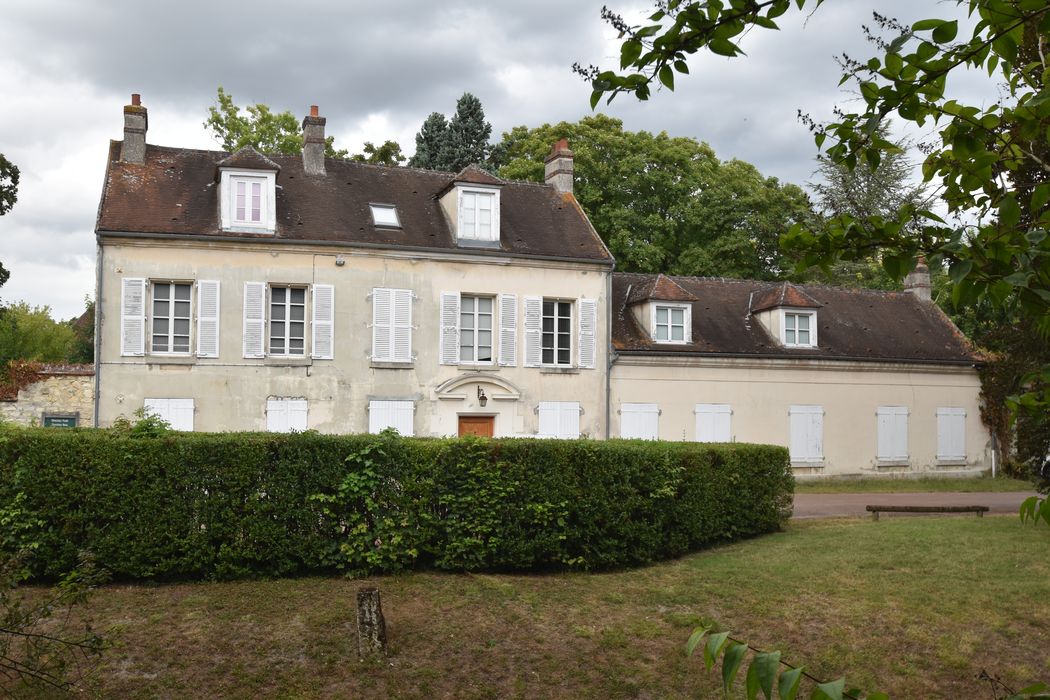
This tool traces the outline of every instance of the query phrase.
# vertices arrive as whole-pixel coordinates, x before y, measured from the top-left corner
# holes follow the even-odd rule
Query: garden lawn
[[[115,645],[83,688],[87,697],[496,698],[711,698],[720,696],[718,672],[705,672],[701,659],[684,657],[684,642],[700,620],[712,620],[758,647],[782,649],[785,659],[827,679],[847,673],[849,683],[884,690],[896,698],[955,698],[992,696],[976,676],[983,668],[1016,689],[1050,675],[1050,528],[1023,526],[1016,517],[942,518],[792,522],[783,532],[635,570],[599,574],[477,575],[418,573],[356,581],[334,578],[172,585],[110,585],[96,592],[87,610]],[[354,592],[365,584],[380,586],[390,639],[389,655],[383,660],[358,661],[354,631]]]
[[[981,477],[979,478],[930,478],[914,479],[892,478],[863,478],[796,481],[795,493],[887,493],[910,492],[1007,492],[1032,491],[1036,488],[1031,481],[1004,477]]]

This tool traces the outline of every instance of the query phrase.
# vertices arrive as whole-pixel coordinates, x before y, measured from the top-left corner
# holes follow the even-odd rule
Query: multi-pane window
[[[270,315],[269,350],[271,355],[303,355],[305,351],[305,319],[306,289],[301,287],[270,286]]]
[[[815,347],[815,314],[808,312],[784,312],[784,345],[800,347]]]
[[[153,282],[152,311],[151,349],[155,353],[190,353],[191,295],[191,284],[185,283]]]
[[[541,339],[542,363],[546,365],[571,365],[572,306],[572,302],[551,300],[544,299],[542,305],[542,334]]]
[[[468,362],[491,363],[493,358],[492,349],[493,298],[489,297],[479,297],[463,295],[460,300],[460,342],[459,361]]]
[[[260,179],[252,179],[245,178],[234,180],[234,222],[245,224],[261,224],[263,220],[263,200],[262,191],[264,182]]]
[[[654,339],[659,342],[686,342],[686,309],[681,307],[659,306],[655,306]]]
[[[460,206],[459,237],[484,241],[491,241],[498,240],[497,229],[495,218],[495,208],[496,194],[491,192],[463,191],[460,195]]]

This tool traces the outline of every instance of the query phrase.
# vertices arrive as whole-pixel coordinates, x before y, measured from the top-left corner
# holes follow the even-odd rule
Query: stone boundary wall
[[[70,419],[75,416],[77,427],[94,427],[93,397],[94,381],[94,371],[92,365],[44,365],[37,370],[29,383],[24,383],[14,398],[8,397],[0,398],[0,420],[24,426],[42,426],[50,421],[60,425],[71,423]]]

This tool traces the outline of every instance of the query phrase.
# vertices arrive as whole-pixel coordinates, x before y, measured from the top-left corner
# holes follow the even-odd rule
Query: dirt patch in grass
[[[355,581],[331,578],[204,584],[109,586],[98,592],[86,610],[117,644],[82,690],[86,697],[159,698],[209,697],[528,698],[654,698],[719,697],[718,674],[704,672],[701,660],[684,658],[683,645],[694,624],[712,620],[756,646],[781,649],[787,658],[828,679],[847,673],[849,682],[886,691],[896,698],[959,698],[988,694],[974,678],[984,668],[1016,687],[1050,676],[1050,532],[1021,525],[1015,516],[979,519],[896,519],[878,523],[862,520],[792,523],[784,532],[637,570],[601,574],[481,575],[423,573]],[[380,586],[391,646],[386,659],[358,660],[353,625],[355,590],[364,585]]]

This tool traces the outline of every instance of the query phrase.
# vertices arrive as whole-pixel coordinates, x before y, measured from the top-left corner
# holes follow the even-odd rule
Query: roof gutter
[[[261,242],[268,244],[310,246],[315,246],[328,248],[415,252],[448,255],[473,255],[485,257],[497,257],[595,265],[612,269],[616,262],[610,259],[606,260],[537,254],[527,254],[502,251],[492,251],[481,248],[471,248],[455,249],[359,242],[308,240],[295,240],[276,238],[248,238],[240,236],[227,236],[155,233],[101,230],[96,230],[96,237],[100,245],[105,237],[112,237],[149,240],[165,240],[232,243]]]
[[[861,362],[895,364],[910,364],[967,367],[981,368],[985,363],[975,360],[942,360],[895,358],[878,358],[847,356],[787,355],[773,355],[750,353],[688,352],[662,352],[646,350],[618,350],[617,355],[625,357],[667,357],[728,358],[782,360],[814,360],[852,362]]]

